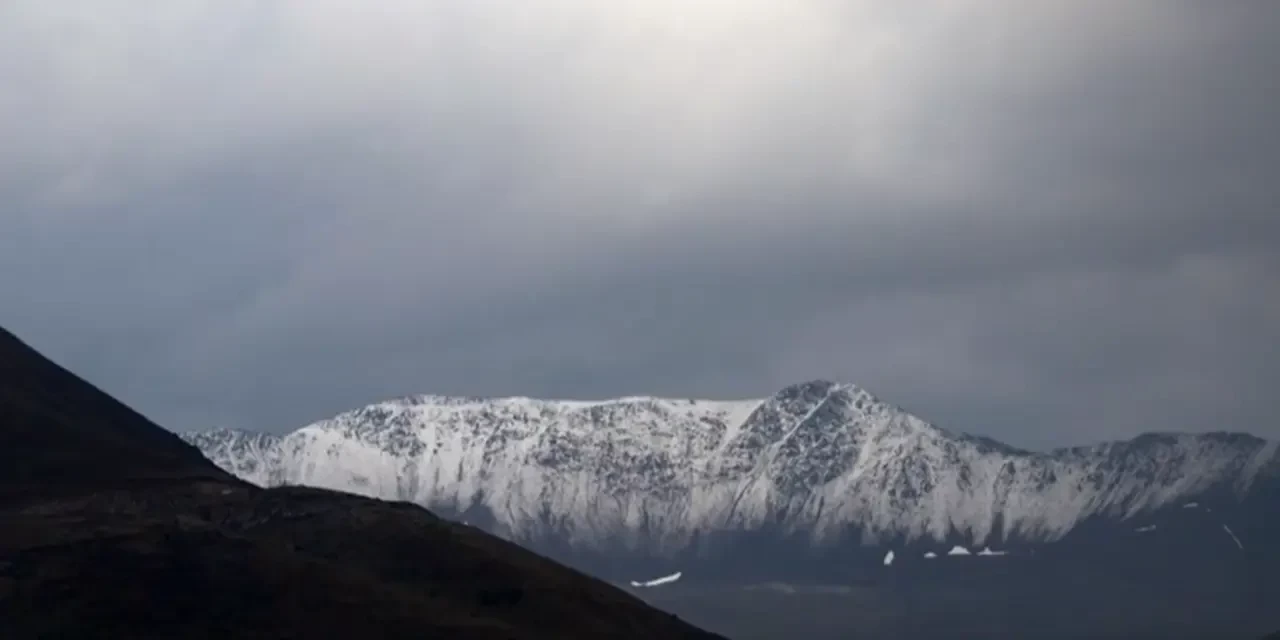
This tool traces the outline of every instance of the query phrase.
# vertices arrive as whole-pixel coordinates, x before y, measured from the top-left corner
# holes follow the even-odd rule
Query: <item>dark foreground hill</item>
[[[263,638],[326,637],[429,638],[715,638],[619,590],[470,527],[443,520],[417,506],[373,500],[324,490],[297,488],[259,489],[225,474],[189,446],[0,330],[0,637]]]

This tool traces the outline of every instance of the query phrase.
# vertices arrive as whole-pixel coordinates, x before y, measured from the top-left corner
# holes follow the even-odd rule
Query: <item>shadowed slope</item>
[[[293,637],[466,638],[715,638],[612,587],[473,528],[448,522],[418,507],[305,488],[258,489],[221,472],[188,445],[46,359],[9,334],[0,332],[0,637],[269,638]]]
[[[35,351],[0,327],[0,464],[3,468],[3,481],[0,485],[0,500],[31,498],[86,487],[124,487],[158,479],[197,478],[229,480],[228,476],[214,466],[196,449]]]

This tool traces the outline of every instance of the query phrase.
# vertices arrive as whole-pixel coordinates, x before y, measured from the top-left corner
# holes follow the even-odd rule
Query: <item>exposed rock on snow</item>
[[[1132,440],[1037,454],[937,428],[855,386],[819,381],[789,387],[769,398],[739,401],[700,401],[642,397],[593,402],[417,396],[375,404],[278,436],[219,430],[185,435],[218,465],[258,485],[301,484],[412,502],[463,514],[479,506],[493,516],[495,533],[528,542],[551,537],[579,547],[599,547],[621,539],[665,552],[686,548],[698,536],[717,531],[750,531],[770,526],[808,537],[813,545],[839,541],[854,529],[867,545],[889,540],[944,542],[959,532],[974,546],[1013,538],[1034,543],[1058,540],[1087,518],[1100,515],[1120,519],[1180,503],[1223,485],[1244,492],[1256,478],[1277,473],[1274,445],[1256,438],[1223,434],[1142,436]]]

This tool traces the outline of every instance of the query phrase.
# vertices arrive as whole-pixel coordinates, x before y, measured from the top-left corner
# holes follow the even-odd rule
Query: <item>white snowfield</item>
[[[968,556],[972,553],[966,548],[962,546],[957,545],[947,552],[947,556]]]
[[[214,462],[243,479],[264,486],[296,483],[462,511],[481,505],[495,518],[499,534],[524,541],[552,535],[576,545],[639,544],[658,552],[680,551],[697,535],[715,531],[756,529],[781,517],[783,529],[808,536],[814,544],[837,540],[855,527],[868,545],[889,538],[941,541],[957,530],[975,546],[997,542],[992,529],[1002,521],[1008,533],[1028,541],[1051,542],[1096,513],[1124,519],[1159,507],[1181,504],[1211,487],[1229,485],[1245,492],[1259,475],[1277,473],[1276,446],[1253,437],[1170,435],[1043,453],[1027,452],[937,428],[851,385],[815,382],[786,388],[771,398],[740,401],[703,401],[640,397],[596,402],[420,396],[374,404],[278,437],[227,430],[187,434]]]
[[[674,582],[680,579],[682,575],[682,572],[675,572],[677,573],[643,582],[631,581],[631,586],[639,588],[645,588],[658,586]]]

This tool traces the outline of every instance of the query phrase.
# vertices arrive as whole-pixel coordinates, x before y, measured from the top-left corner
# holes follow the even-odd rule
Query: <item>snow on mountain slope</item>
[[[1241,434],[1147,435],[1128,441],[1042,453],[1024,452],[993,441],[941,430],[851,385],[819,381],[787,387],[768,399],[724,402],[639,397],[596,402],[418,396],[370,405],[279,437],[226,430],[187,434],[186,438],[227,471],[260,485],[298,484],[324,487],[462,512],[480,505],[488,510],[502,534],[527,542],[553,536],[576,546],[645,545],[657,551],[681,550],[700,534],[776,527],[823,544],[857,530],[866,545],[890,539],[943,541],[957,532],[978,547],[997,538],[1053,542],[1093,515],[1126,518],[1218,490],[1246,491],[1261,476],[1275,476],[1279,465],[1275,444]]]

